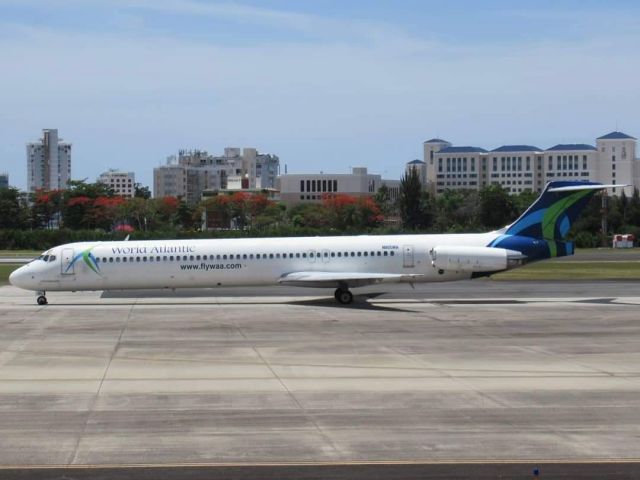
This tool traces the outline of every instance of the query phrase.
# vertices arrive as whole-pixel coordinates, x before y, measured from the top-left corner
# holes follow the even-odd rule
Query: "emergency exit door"
[[[406,268],[413,268],[414,266],[414,249],[412,245],[404,245],[403,248],[403,267]]]

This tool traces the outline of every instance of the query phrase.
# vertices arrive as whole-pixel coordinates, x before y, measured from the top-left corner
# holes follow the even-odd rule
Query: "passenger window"
[[[303,258],[307,258],[307,254],[305,253],[303,253],[302,256]]]
[[[379,251],[377,251],[377,256],[381,256],[381,252]]]
[[[189,258],[190,261],[193,261],[194,260],[194,256],[192,254]]]
[[[157,256],[156,259],[156,261],[160,262],[161,261],[161,257],[159,256]]]
[[[368,252],[365,251],[364,254],[365,257],[368,256]]]
[[[107,258],[105,257],[103,257],[102,260],[103,263],[106,263],[107,262]]]
[[[270,253],[272,254],[269,254],[269,258],[272,259],[274,258],[274,254]]]
[[[219,254],[217,254],[216,257],[217,260],[220,260],[221,259],[221,255]]]
[[[256,259],[260,260],[259,259],[261,258],[261,254],[256,254]]]
[[[150,256],[149,259],[150,262],[153,262],[154,261],[154,257],[152,256]]]
[[[385,249],[384,254],[384,256],[388,256],[388,253]]]
[[[328,252],[324,252],[323,256],[326,258],[329,256]]]
[[[337,252],[337,256],[340,257],[342,256],[342,253],[341,252]]]
[[[391,256],[394,256],[395,254],[394,250],[393,252],[392,250],[390,253]]]
[[[300,253],[297,253],[295,254],[296,258],[300,258]]]
[[[171,256],[169,257],[170,261],[174,261],[174,256]]]
[[[254,255],[253,254],[249,254],[249,257],[252,261],[254,257]]]
[[[278,253],[276,253],[276,258],[280,259],[278,258],[280,258],[280,254]]]
[[[127,261],[127,257],[123,257],[122,260],[123,263],[126,263]]]
[[[246,259],[248,258],[247,254],[243,254],[243,259],[247,260]]]
[[[229,259],[233,260],[234,259],[234,255],[232,254],[230,254],[229,257]]]
[[[147,258],[145,255],[143,258],[143,262],[147,262]]]
[[[200,260],[201,256],[200,258],[200,255],[197,255],[196,258],[196,260]]]
[[[136,262],[140,262],[141,261],[140,257],[136,257]]]
[[[113,257],[109,257],[109,263],[113,263]]]
[[[167,256],[163,256],[163,261],[165,261],[165,263],[168,259],[168,257]]]
[[[332,258],[335,257],[335,252],[331,252],[331,256]]]
[[[371,256],[375,256],[375,252],[373,250],[370,254]]]

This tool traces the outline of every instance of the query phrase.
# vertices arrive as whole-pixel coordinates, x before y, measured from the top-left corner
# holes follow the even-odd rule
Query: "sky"
[[[40,138],[42,128],[58,128],[60,136],[73,144],[72,177],[92,181],[109,167],[135,172],[137,181],[152,186],[153,169],[181,149],[196,148],[220,155],[226,146],[249,147],[280,156],[281,171],[347,173],[352,166],[364,166],[386,178],[400,178],[406,162],[422,156],[422,142],[435,136],[459,145],[472,145],[490,149],[505,144],[531,144],[545,149],[558,143],[594,143],[596,137],[617,129],[637,137],[640,133],[640,1],[551,0],[547,1],[315,0],[215,1],[193,0],[0,0],[0,170],[9,172],[11,185],[26,189],[26,143]]]

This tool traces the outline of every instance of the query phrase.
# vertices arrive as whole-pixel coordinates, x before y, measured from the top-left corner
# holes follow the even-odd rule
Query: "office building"
[[[59,138],[57,129],[44,129],[42,137],[38,142],[28,143],[26,146],[27,162],[28,170],[27,174],[28,184],[28,192],[34,192],[39,189],[48,190],[52,190],[65,189],[71,177],[71,144],[64,142]]]
[[[117,195],[128,198],[133,198],[135,195],[135,176],[134,172],[126,172],[115,170],[110,170],[103,173],[98,177],[97,181],[106,185]]]
[[[345,194],[358,197],[369,196],[374,196],[384,183],[389,189],[390,200],[395,201],[399,194],[399,180],[383,180],[380,175],[368,173],[367,168],[363,167],[352,168],[352,174],[329,174],[325,173],[313,174],[289,174],[281,175],[278,179],[278,187],[281,201],[288,205],[309,202],[320,202],[326,195]]]
[[[636,138],[621,132],[612,132],[596,139],[596,146],[585,144],[559,144],[546,149],[530,145],[504,145],[489,151],[481,147],[467,146],[453,146],[449,142],[439,139],[430,139],[423,143],[426,184],[433,193],[440,194],[449,189],[480,189],[488,185],[500,185],[511,193],[530,191],[540,192],[547,182],[555,180],[587,180],[610,184],[623,184],[632,185],[624,191],[630,195],[635,187],[640,187],[640,161],[636,156]],[[407,168],[413,166],[418,167],[415,160],[407,164]],[[613,194],[619,194],[623,189],[614,189]]]
[[[195,204],[200,201],[203,191],[229,191],[274,189],[279,171],[279,160],[277,156],[270,154],[261,154],[254,148],[243,148],[227,147],[222,156],[215,156],[199,150],[181,150],[177,156],[168,157],[166,165],[154,168],[154,197],[173,196],[185,199],[189,204]]]
[[[9,187],[9,177],[8,173],[4,172],[6,173],[0,173],[0,189]]]

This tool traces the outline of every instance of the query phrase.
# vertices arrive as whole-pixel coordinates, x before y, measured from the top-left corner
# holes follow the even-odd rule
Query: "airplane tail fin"
[[[579,182],[555,181],[548,183],[540,196],[515,222],[506,227],[505,234],[523,236],[546,240],[564,240],[573,224],[592,196],[598,191],[614,187],[618,187],[622,185],[605,185],[594,182]]]
[[[573,243],[565,241],[571,226],[585,207],[592,196],[598,191],[615,187],[622,187],[626,185],[605,185],[594,182],[554,181],[548,183],[540,196],[515,222],[499,231],[500,235],[488,245],[492,247],[508,248],[522,252],[532,259],[546,258],[573,254]]]

